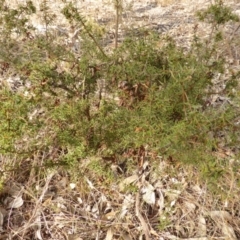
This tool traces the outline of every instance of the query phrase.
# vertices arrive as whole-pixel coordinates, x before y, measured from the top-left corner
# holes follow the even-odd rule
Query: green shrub
[[[231,20],[237,20],[235,16],[220,2],[199,14],[201,20],[208,20],[213,27],[212,33],[215,37],[209,39],[207,43],[196,34],[191,49],[187,52],[177,46],[171,38],[160,37],[153,33],[141,38],[132,36],[128,38],[112,52],[107,52],[101,44],[101,39],[104,35],[104,31],[100,31],[97,24],[89,22],[81,16],[80,12],[71,4],[66,5],[62,12],[70,24],[82,28],[81,37],[81,49],[77,54],[65,44],[61,36],[57,37],[47,28],[45,36],[40,34],[31,38],[27,35],[31,30],[28,17],[24,17],[35,13],[36,9],[31,1],[25,6],[21,6],[17,9],[9,10],[2,8],[0,49],[0,61],[26,81],[30,81],[30,98],[19,92],[13,93],[10,89],[2,88],[1,92],[2,104],[0,112],[3,117],[0,127],[1,141],[1,154],[14,153],[28,153],[30,158],[37,150],[52,152],[49,149],[62,149],[57,162],[51,155],[46,158],[46,165],[50,162],[59,165],[73,166],[86,156],[99,155],[105,156],[121,154],[129,148],[137,149],[142,146],[147,146],[152,151],[156,151],[161,155],[173,158],[180,162],[196,164],[202,163],[204,167],[214,165],[215,160],[212,153],[218,146],[218,139],[209,135],[215,136],[219,131],[236,132],[236,127],[233,127],[233,120],[236,116],[236,109],[230,105],[223,111],[213,108],[207,107],[207,101],[211,94],[212,84],[212,77],[225,71],[225,60],[223,55],[219,57],[218,48],[225,39],[217,26]],[[236,85],[237,73],[225,81],[227,88],[223,89],[224,94],[233,97],[232,87]],[[48,9],[46,5],[43,9],[45,13],[44,23],[47,27],[55,17],[48,15]],[[33,119],[28,116],[37,109],[42,109],[43,114],[37,115]],[[117,101],[111,96],[119,96],[121,104]],[[19,38],[12,36],[12,32],[18,32]],[[102,81],[105,85],[104,89],[98,86]],[[233,147],[235,141],[225,142]],[[24,145],[25,138],[29,139],[28,144]],[[17,144],[24,147],[16,148]],[[19,53],[14,54],[17,48]]]

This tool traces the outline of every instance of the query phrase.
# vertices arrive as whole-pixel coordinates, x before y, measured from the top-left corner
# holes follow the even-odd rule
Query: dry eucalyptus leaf
[[[137,181],[138,179],[138,175],[136,174],[134,175],[133,175],[125,179],[119,183],[119,189],[120,191],[124,191],[125,188],[131,184]]]
[[[18,208],[22,206],[24,202],[21,196],[20,196],[16,198],[11,199],[13,200],[8,203],[8,207],[6,208]]]
[[[200,236],[206,236],[207,233],[206,220],[201,214],[198,218],[198,224],[197,228],[196,232],[197,230],[197,235]]]
[[[154,188],[150,183],[146,182],[145,181],[145,185],[142,189],[143,196],[143,200],[148,204],[150,205],[154,205],[156,200],[155,195]]]

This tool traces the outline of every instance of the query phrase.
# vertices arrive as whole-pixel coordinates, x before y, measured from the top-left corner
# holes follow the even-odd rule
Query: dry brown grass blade
[[[140,222],[142,227],[143,232],[145,236],[146,240],[150,240],[152,238],[150,238],[151,236],[149,228],[147,224],[140,211],[140,195],[138,192],[136,195],[136,206],[135,204],[136,215]]]

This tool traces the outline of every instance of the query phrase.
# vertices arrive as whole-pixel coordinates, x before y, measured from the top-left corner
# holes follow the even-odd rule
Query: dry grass
[[[65,171],[51,171],[26,181],[23,189],[19,183],[20,188],[18,195],[22,195],[23,203],[22,207],[9,209],[5,214],[5,220],[3,226],[4,236],[13,239],[84,239],[88,240],[95,239],[119,239],[123,238],[130,239],[141,239],[142,235],[149,236],[145,239],[188,239],[192,238],[201,239],[239,239],[240,235],[239,206],[239,190],[235,180],[240,177],[238,173],[232,173],[228,181],[232,188],[226,191],[227,198],[220,194],[213,195],[208,189],[207,185],[201,185],[198,178],[199,174],[197,170],[193,168],[179,165],[177,168],[167,161],[160,158],[157,165],[156,160],[149,162],[145,162],[141,170],[134,180],[128,181],[125,175],[117,174],[111,181],[108,175],[103,173],[105,162],[100,159],[86,159],[79,167],[78,173],[71,176]],[[147,187],[152,186],[154,190],[152,198],[156,198],[155,204],[149,204],[144,197]],[[11,186],[18,181],[17,175],[10,176]],[[1,194],[3,199],[12,195],[5,186],[5,195]],[[123,181],[127,184],[123,190],[120,186]],[[140,195],[135,192],[139,191]]]

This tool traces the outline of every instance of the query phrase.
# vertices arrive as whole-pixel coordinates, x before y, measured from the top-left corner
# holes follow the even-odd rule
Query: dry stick
[[[116,2],[115,1],[116,15],[116,19],[115,34],[115,49],[117,49],[118,45],[118,37],[119,21],[119,13],[120,15],[119,11],[120,13],[119,9],[120,11],[119,7],[120,9],[119,3],[120,5],[119,1],[121,0],[115,0]]]
[[[140,212],[140,196],[139,191],[136,195],[136,206],[135,204],[136,208],[135,207],[136,211],[136,215],[138,218],[142,226],[143,232],[145,235],[146,240],[150,240],[150,233],[149,228],[145,220]]]
[[[119,24],[121,15],[123,8],[122,3],[123,5],[122,0],[114,0],[114,6],[116,10],[116,19],[115,34],[115,49],[119,48],[118,47],[118,40]]]

